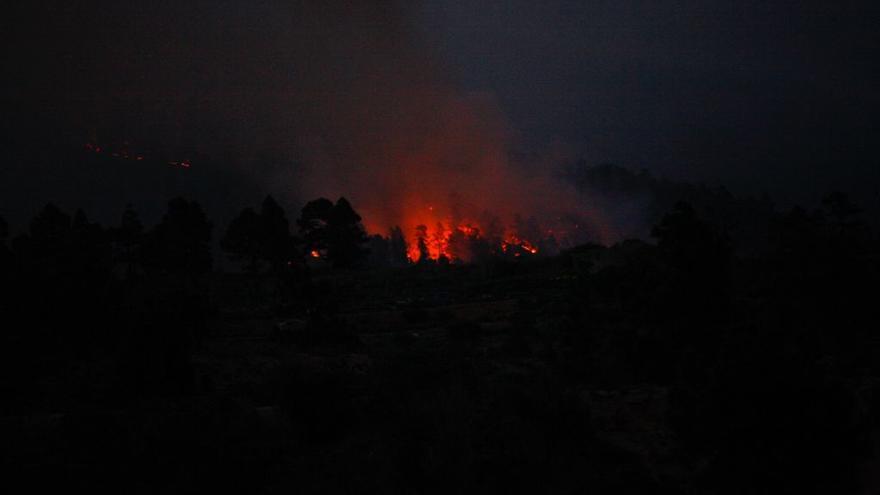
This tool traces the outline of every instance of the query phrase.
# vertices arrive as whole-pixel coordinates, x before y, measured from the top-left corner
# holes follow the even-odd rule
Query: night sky
[[[369,209],[378,209],[364,190],[381,190],[408,170],[404,158],[436,156],[421,174],[430,179],[450,168],[468,171],[466,162],[496,159],[502,153],[528,172],[581,157],[589,163],[610,162],[672,178],[722,184],[742,193],[769,192],[781,203],[811,200],[831,188],[851,191],[870,209],[878,205],[877,112],[880,107],[877,60],[879,7],[875,2],[567,1],[466,2],[430,0],[422,2],[213,1],[209,2],[23,2],[8,9],[4,28],[6,67],[2,90],[7,154],[2,173],[2,215],[30,214],[39,202],[60,198],[75,202],[69,179],[82,174],[98,183],[82,201],[99,211],[105,194],[115,219],[126,194],[111,194],[106,180],[52,159],[41,148],[75,147],[87,142],[132,142],[153,157],[200,157],[199,189],[246,202],[268,190],[292,202],[319,195],[349,194]],[[216,192],[235,187],[239,196]],[[402,162],[376,174],[394,159]],[[138,184],[124,187],[137,196]]]
[[[523,138],[533,147],[562,142],[590,161],[611,161],[676,177],[730,183],[740,188],[788,194],[826,187],[826,181],[844,187],[871,177],[876,187],[878,128],[875,117],[880,99],[877,85],[878,5],[870,2],[578,1],[533,2],[520,0],[501,2],[432,2],[422,22],[466,88],[493,92]]]

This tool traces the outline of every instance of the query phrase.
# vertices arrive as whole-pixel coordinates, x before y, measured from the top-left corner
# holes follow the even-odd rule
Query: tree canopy
[[[308,202],[303,209],[298,222],[307,250],[323,253],[334,266],[344,268],[356,266],[364,261],[369,251],[365,248],[368,238],[361,222],[361,218],[346,198],[342,197],[337,200],[336,204],[325,198],[321,198]]]
[[[297,240],[291,235],[287,218],[284,210],[270,195],[264,199],[259,214],[253,208],[245,208],[230,224],[221,242],[221,247],[235,258],[246,262],[246,268],[250,271],[259,271],[261,261],[267,263],[273,271],[280,271],[291,261],[297,257],[296,248]]]

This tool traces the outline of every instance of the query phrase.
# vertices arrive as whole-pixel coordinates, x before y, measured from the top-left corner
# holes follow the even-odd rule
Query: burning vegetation
[[[468,263],[485,260],[491,257],[524,258],[557,254],[561,248],[570,247],[579,243],[601,241],[601,231],[591,225],[589,219],[578,215],[559,215],[541,224],[534,216],[526,219],[519,215],[512,215],[512,219],[506,222],[499,217],[486,212],[468,217],[456,213],[442,214],[440,208],[432,205],[416,209],[409,209],[402,224],[389,229],[387,236],[375,234],[384,230],[381,226],[368,221],[367,230],[373,233],[374,243],[396,244],[404,246],[405,258],[409,263],[434,262]],[[454,213],[461,208],[449,208]]]
[[[383,209],[373,207],[375,197],[367,196],[365,205],[366,219],[361,217],[343,197],[337,204],[323,198],[307,203],[299,220],[300,236],[295,242],[301,243],[299,251],[306,260],[325,261],[333,259],[349,240],[358,245],[345,255],[344,265],[356,264],[357,258],[370,258],[374,263],[398,266],[421,263],[467,263],[483,261],[493,257],[524,258],[557,254],[560,249],[590,240],[602,241],[601,230],[585,228],[590,219],[569,215],[557,215],[550,228],[543,228],[535,218],[524,219],[507,208],[498,208],[499,198],[487,198],[492,205],[477,206],[471,194],[447,194],[444,202],[442,195],[429,194],[424,198],[426,205],[413,207],[420,195],[403,190],[403,194],[390,194]],[[190,169],[192,165],[191,159],[172,159],[148,153],[126,141],[119,144],[102,143],[92,140],[84,144],[83,151],[110,159],[151,163],[165,163],[176,168]],[[505,178],[502,182],[511,183],[510,172],[504,165],[498,175]],[[254,219],[238,218],[235,228],[240,228]],[[254,238],[245,242],[255,242],[259,237],[250,231],[246,236]],[[499,215],[488,212],[487,206],[499,211]],[[245,217],[254,216],[255,212],[242,212]],[[418,189],[423,189],[424,184],[419,180]],[[449,186],[456,187],[459,181]]]
[[[259,209],[245,208],[231,223],[220,243],[222,248],[249,271],[261,271],[263,266],[281,271],[295,266],[321,264],[342,268],[365,266],[380,267],[399,267],[417,264],[460,264],[484,262],[494,258],[523,259],[557,254],[562,246],[557,242],[553,231],[540,231],[535,221],[525,222],[520,219],[505,229],[495,217],[481,223],[466,221],[437,221],[430,227],[423,223],[412,226],[392,226],[384,236],[364,227],[362,218],[347,199],[340,197],[336,202],[323,198],[310,201],[302,209],[295,223],[298,228],[296,234],[289,231],[290,224],[282,208],[269,195]]]
[[[121,146],[102,146],[93,142],[85,142],[84,149],[86,152],[109,157],[115,159],[137,161],[143,161],[147,159],[144,154],[131,150],[128,142],[123,143]],[[150,158],[151,161],[163,161],[169,165],[174,167],[188,169],[192,166],[191,160],[187,159],[160,160],[155,158]]]
[[[471,223],[460,224],[437,222],[436,226],[432,229],[423,224],[417,225],[414,230],[414,242],[410,243],[407,250],[407,258],[412,262],[418,262],[424,260],[459,262],[469,262],[488,255],[497,254],[506,254],[517,257],[524,255],[535,255],[539,253],[539,249],[530,241],[520,238],[516,233],[510,232],[503,237],[485,235],[480,227]]]

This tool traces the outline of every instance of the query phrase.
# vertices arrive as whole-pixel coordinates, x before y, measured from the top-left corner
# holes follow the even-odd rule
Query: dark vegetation
[[[70,215],[49,203],[17,237],[0,221],[3,326],[0,362],[2,461],[35,491],[50,487],[133,493],[229,492],[270,493],[453,493],[474,492],[736,494],[755,493],[875,493],[880,412],[876,291],[880,258],[878,238],[844,194],[833,193],[817,208],[776,213],[764,200],[739,200],[725,192],[692,189],[657,215],[651,243],[633,239],[607,247],[587,243],[552,257],[488,258],[472,264],[406,263],[402,232],[368,239],[351,204],[320,199],[307,204],[293,224],[269,196],[258,210],[247,208],[220,234],[195,202],[175,198],[160,223],[147,229],[129,207],[116,227],[91,224],[81,210]],[[221,272],[211,269],[219,255],[233,259],[242,270]],[[211,256],[212,235],[219,237],[224,253]]]

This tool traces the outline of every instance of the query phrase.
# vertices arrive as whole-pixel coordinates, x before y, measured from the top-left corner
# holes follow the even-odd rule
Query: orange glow
[[[313,258],[318,259],[321,257],[320,252],[317,250],[311,250],[310,252],[310,256]]]
[[[513,248],[519,248],[531,254],[538,254],[538,249],[530,242],[520,238],[514,234],[509,234],[502,244],[502,251],[507,252]],[[519,256],[521,254],[516,252],[515,256]]]
[[[483,226],[481,222],[471,218],[457,218],[449,213],[445,213],[435,204],[429,204],[418,207],[404,209],[401,226],[407,243],[407,256],[411,262],[415,263],[421,260],[423,250],[429,259],[435,261],[444,257],[452,262],[470,262],[474,256],[473,248],[477,243],[495,253],[507,253],[511,246],[517,247],[511,255],[517,256],[521,254],[536,255],[539,251],[534,242],[524,239],[511,227],[503,228],[496,225],[497,232],[493,232]],[[365,217],[367,230],[371,232],[383,232],[387,230],[380,224],[371,223],[371,217],[368,213]]]
[[[125,147],[114,151],[103,148],[91,142],[87,142],[84,146],[85,150],[97,154],[101,154],[109,156],[115,159],[141,161],[145,160],[145,156],[138,154],[130,154],[127,148],[128,143],[125,143]],[[175,167],[184,168],[191,168],[192,164],[190,160],[186,159],[181,161],[167,161],[167,164]]]

